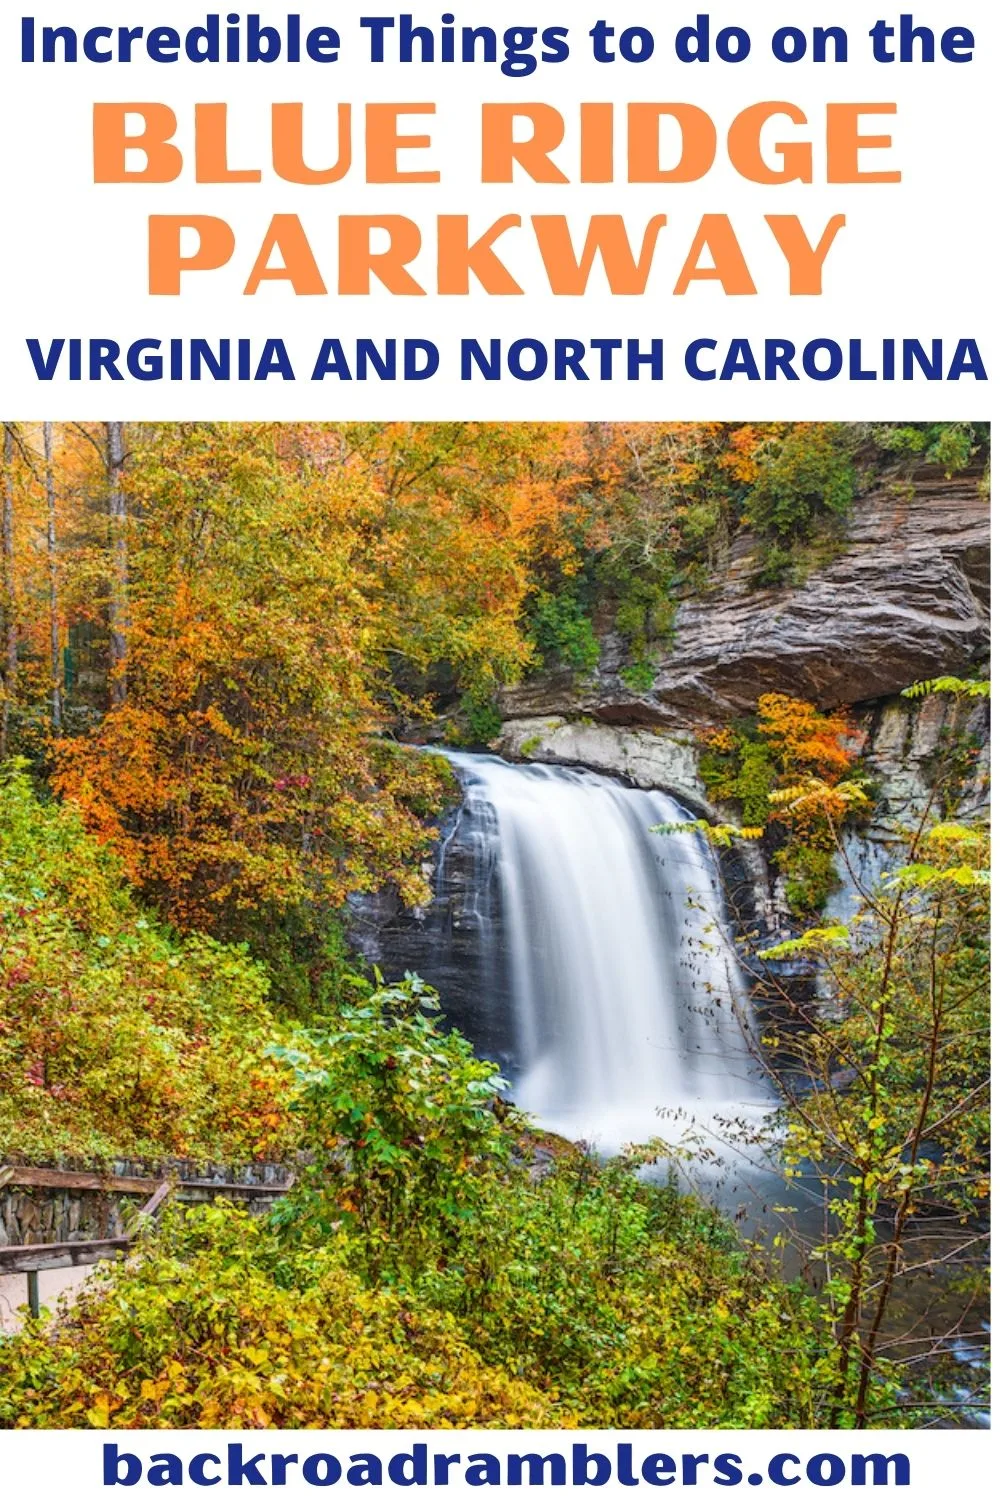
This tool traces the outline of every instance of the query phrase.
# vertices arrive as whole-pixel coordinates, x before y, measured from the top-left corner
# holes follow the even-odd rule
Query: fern
[[[945,693],[968,698],[989,698],[991,685],[989,680],[964,679],[953,676],[941,676],[913,684],[902,691],[902,697],[909,699],[920,699],[938,693]]]
[[[665,823],[654,827],[651,831],[657,834],[700,833],[714,847],[730,848],[735,839],[756,840],[763,836],[763,827],[739,827],[728,823],[712,824],[704,819],[693,819],[681,822]]]

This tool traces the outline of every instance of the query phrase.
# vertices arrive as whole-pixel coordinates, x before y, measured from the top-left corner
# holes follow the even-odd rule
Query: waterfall
[[[475,867],[456,920],[473,936],[481,987],[508,998],[516,1102],[550,1129],[612,1149],[625,1141],[669,1134],[662,1110],[703,1118],[761,1104],[766,1093],[747,1044],[748,1014],[738,968],[726,942],[723,899],[714,862],[700,834],[656,835],[654,826],[691,818],[668,794],[639,791],[588,771],[541,765],[515,765],[484,755],[450,755],[465,796],[456,830]]]

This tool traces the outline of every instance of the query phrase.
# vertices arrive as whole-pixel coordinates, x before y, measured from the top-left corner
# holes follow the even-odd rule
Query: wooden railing
[[[0,1275],[24,1273],[27,1279],[27,1302],[32,1316],[37,1317],[40,1310],[39,1271],[88,1266],[127,1253],[144,1224],[149,1222],[171,1195],[184,1202],[205,1202],[221,1196],[244,1201],[270,1201],[287,1193],[294,1179],[278,1184],[217,1182],[208,1180],[106,1175],[45,1168],[0,1166],[0,1191],[10,1188],[30,1188],[95,1192],[110,1196],[146,1198],[127,1233],[111,1238],[0,1246]]]

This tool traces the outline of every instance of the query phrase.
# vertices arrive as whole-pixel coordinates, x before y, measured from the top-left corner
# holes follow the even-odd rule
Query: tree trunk
[[[127,514],[122,482],[122,476],[125,460],[124,423],[109,421],[106,425],[107,441],[107,463],[112,561],[111,598],[109,619],[110,629],[110,655],[111,701],[113,707],[121,706],[126,700],[125,662],[127,645],[128,568]]]
[[[0,758],[6,758],[9,752],[10,720],[16,692],[18,667],[16,601],[14,561],[14,516],[13,485],[14,437],[12,424],[6,423],[4,427],[3,456],[3,502],[2,525],[4,646],[4,676],[2,709],[0,713]]]
[[[53,733],[57,735],[62,732],[62,685],[58,599],[58,578],[55,486],[53,461],[52,422],[44,422],[43,427],[47,508],[47,547],[49,574],[49,606],[51,693],[51,717]]]

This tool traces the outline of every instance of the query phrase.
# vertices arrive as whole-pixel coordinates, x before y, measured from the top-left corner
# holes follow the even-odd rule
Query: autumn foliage
[[[652,643],[670,635],[676,583],[723,559],[742,522],[744,501],[800,429],[732,424],[179,424],[112,424],[38,428],[8,424],[3,479],[9,516],[3,613],[6,646],[0,749],[27,754],[80,810],[87,826],[117,851],[131,880],[179,926],[245,936],[253,912],[303,906],[336,909],[349,893],[395,885],[410,904],[427,895],[420,864],[433,842],[427,819],[448,797],[449,775],[434,759],[395,748],[400,729],[411,738],[444,710],[452,737],[486,740],[495,732],[497,691],[546,661],[591,671],[598,655],[595,621],[616,625],[628,644],[635,685],[645,682]]]
[[[0,1017],[0,1158],[94,1164],[125,1155],[154,1162],[178,1156],[227,1161],[282,1156],[293,1138],[290,1098],[283,1071],[268,1051],[278,1033],[267,1002],[268,977],[246,954],[198,933],[180,941],[131,898],[117,857],[84,831],[77,812],[39,803],[22,771],[14,770],[0,784],[0,950],[3,956]]]
[[[742,824],[758,833],[768,831],[770,853],[785,877],[787,901],[794,914],[802,916],[817,912],[838,883],[833,860],[841,840],[841,831],[849,818],[863,817],[871,805],[858,762],[862,738],[844,710],[823,711],[805,701],[780,693],[761,695],[754,718],[705,734],[701,768],[707,787],[717,799],[737,804]]]

